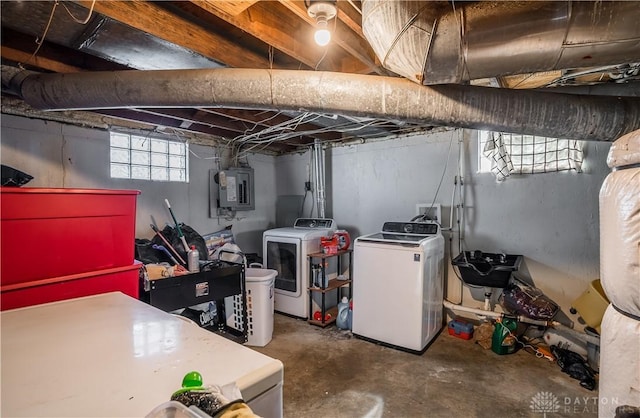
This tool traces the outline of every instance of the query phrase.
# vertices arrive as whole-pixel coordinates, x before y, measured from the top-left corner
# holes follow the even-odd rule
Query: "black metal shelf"
[[[328,281],[328,286],[324,288],[320,287],[309,287],[308,290],[314,292],[328,292],[334,289],[336,289],[352,283],[352,280],[348,279],[346,280],[332,279]]]
[[[325,253],[313,253],[308,255],[309,265],[309,286],[307,290],[309,293],[309,316],[308,323],[315,325],[325,327],[335,322],[337,315],[337,307],[333,307],[329,309],[326,308],[326,294],[333,290],[348,286],[350,300],[352,296],[352,285],[353,281],[352,264],[352,250],[348,249],[346,250],[341,250],[336,253],[331,254]],[[344,255],[348,255],[348,279],[344,280],[332,279],[327,282],[327,286],[314,286],[314,279],[313,275],[314,265],[314,260],[323,260],[320,264],[320,273],[321,271],[320,283],[325,283],[326,279],[326,269],[324,260],[336,257],[337,259],[337,271],[339,275],[342,271],[342,259]],[[317,320],[313,318],[313,293],[321,293],[321,302],[320,306],[321,320]],[[336,292],[336,305],[339,301],[340,297],[340,292]],[[327,313],[331,316],[327,320]]]

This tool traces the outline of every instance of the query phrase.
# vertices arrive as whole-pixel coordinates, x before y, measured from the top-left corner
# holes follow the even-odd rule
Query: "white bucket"
[[[262,347],[268,344],[272,340],[274,321],[274,287],[277,271],[272,269],[252,268],[247,268],[245,272],[247,311],[247,345]],[[236,296],[225,299],[226,317],[228,326],[238,329],[245,329],[240,312],[242,311],[242,300],[240,296]]]

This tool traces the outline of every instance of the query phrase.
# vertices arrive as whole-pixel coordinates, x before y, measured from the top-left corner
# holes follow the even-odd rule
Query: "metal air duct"
[[[638,3],[633,1],[566,1],[556,2],[534,1],[429,2],[400,0],[362,0],[362,25],[364,34],[384,67],[411,80],[425,85],[461,82],[476,79],[553,70],[640,62],[640,27],[638,23]]]
[[[30,106],[42,110],[99,109],[111,108],[220,107],[298,111],[302,110],[373,118],[403,120],[432,125],[493,130],[561,138],[600,141],[614,140],[626,133],[640,128],[640,99],[631,97],[605,97],[456,85],[421,86],[401,78],[309,71],[252,69],[223,69],[99,72],[64,74],[34,74],[2,66],[2,85],[25,100]]]

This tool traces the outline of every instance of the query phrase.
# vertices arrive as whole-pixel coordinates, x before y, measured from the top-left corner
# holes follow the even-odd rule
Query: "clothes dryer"
[[[278,228],[265,231],[263,235],[263,263],[266,268],[278,271],[275,282],[275,311],[293,316],[307,319],[309,308],[309,267],[307,255],[321,251],[320,238],[333,235],[338,227],[333,219],[299,218],[295,222],[293,227]]]

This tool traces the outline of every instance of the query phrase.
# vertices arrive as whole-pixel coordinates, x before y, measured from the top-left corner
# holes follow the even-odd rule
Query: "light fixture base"
[[[323,18],[327,21],[333,18],[337,15],[337,9],[334,1],[311,1],[308,7],[307,12],[310,17],[315,19],[319,18]]]

